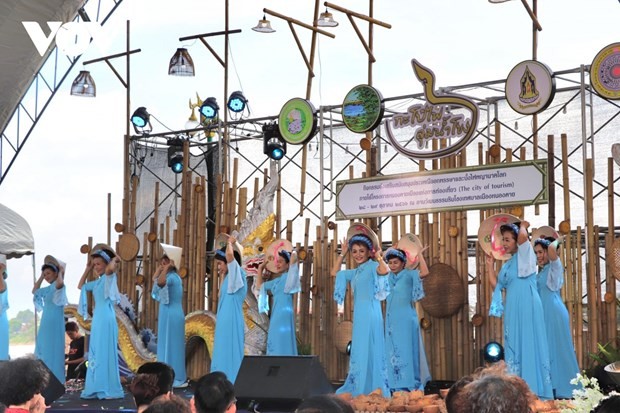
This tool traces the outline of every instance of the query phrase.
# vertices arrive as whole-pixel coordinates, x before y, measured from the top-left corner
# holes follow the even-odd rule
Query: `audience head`
[[[185,400],[178,396],[171,395],[169,399],[158,399],[154,401],[143,413],[191,413],[189,405]]]
[[[42,362],[32,358],[18,358],[13,360],[7,361],[0,363],[0,402],[6,406],[17,405],[23,405],[31,401],[45,389],[49,381],[49,374]]]
[[[467,395],[464,390],[465,386],[472,382],[474,379],[474,377],[470,375],[463,377],[457,381],[451,386],[445,399],[446,408],[448,413],[462,413],[466,411],[467,403]]]
[[[174,370],[168,364],[160,362],[148,362],[139,367],[137,371],[138,374],[151,374],[157,376],[157,382],[158,392],[157,396],[165,394],[171,392],[175,376]]]
[[[613,413],[620,412],[620,395],[614,395],[600,401],[600,402],[592,411],[592,413]]]
[[[468,412],[474,413],[491,413],[495,412],[516,413],[530,413],[530,391],[525,381],[517,376],[507,374],[503,375],[492,374],[488,374],[480,377],[465,386],[465,391],[468,403]]]
[[[160,395],[160,389],[158,385],[158,377],[154,374],[137,374],[133,379],[130,385],[130,391],[132,394],[138,407],[145,405],[150,405],[153,400]]]
[[[194,396],[191,400],[190,405],[193,413],[236,413],[236,401],[233,384],[229,381],[224,373],[220,372],[212,372],[200,378],[197,383],[194,390]]]
[[[302,401],[296,410],[296,413],[320,413],[324,412],[329,413],[354,413],[352,406],[347,402],[331,394],[325,394],[310,397]]]

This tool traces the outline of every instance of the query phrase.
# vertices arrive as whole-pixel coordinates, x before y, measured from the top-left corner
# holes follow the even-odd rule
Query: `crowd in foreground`
[[[174,371],[169,365],[159,362],[153,362],[142,365],[128,387],[134,398],[139,413],[236,413],[237,409],[234,387],[224,373],[218,371],[210,373],[200,378],[193,387],[193,396],[189,400],[175,395],[172,390],[175,376]],[[538,411],[536,404],[541,401],[533,394],[524,380],[518,376],[507,373],[504,363],[498,363],[464,377],[454,383],[445,396],[445,412],[450,413],[530,413]],[[18,358],[0,364],[0,413],[41,413],[46,411],[46,404],[42,394],[50,379],[50,374],[41,361],[34,358]],[[354,407],[341,396],[327,394],[313,396],[303,400],[296,410],[296,413],[354,413]],[[620,395],[615,394],[603,399],[591,410],[584,410],[583,413],[608,413],[620,411]]]

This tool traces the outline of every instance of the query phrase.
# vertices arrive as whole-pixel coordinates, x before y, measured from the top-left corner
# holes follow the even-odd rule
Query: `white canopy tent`
[[[29,225],[25,219],[14,211],[0,203],[0,254],[4,255],[8,258],[18,258],[26,255],[30,255],[34,254],[34,241],[31,229]]]

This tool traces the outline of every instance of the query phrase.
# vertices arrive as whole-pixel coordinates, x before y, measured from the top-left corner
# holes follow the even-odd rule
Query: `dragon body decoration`
[[[275,222],[275,217],[273,209],[273,201],[279,178],[277,172],[275,162],[272,162],[270,170],[271,179],[261,190],[258,195],[254,207],[250,210],[246,219],[241,223],[239,231],[233,233],[241,243],[243,247],[243,267],[247,275],[249,287],[253,286],[253,279],[257,274],[257,268],[264,259],[263,251],[274,239],[273,229]],[[144,363],[156,361],[156,354],[148,350],[142,340],[132,316],[133,304],[129,312],[125,302],[124,307],[117,305],[115,309],[119,330],[118,345],[129,368],[135,372]],[[251,287],[244,301],[243,310],[245,322],[245,355],[265,355],[267,333],[269,321],[268,316],[259,313],[257,300]],[[206,344],[209,354],[212,354],[216,321],[216,315],[210,311],[202,310],[187,314],[185,318],[185,339],[186,343],[194,337],[201,338]],[[90,331],[91,321],[85,319],[78,314],[76,305],[70,304],[65,307],[65,316],[77,319],[77,323],[86,331]]]

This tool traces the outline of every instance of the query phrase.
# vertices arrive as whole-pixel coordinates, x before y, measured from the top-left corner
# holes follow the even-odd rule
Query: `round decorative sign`
[[[519,62],[511,71],[506,79],[505,94],[508,102],[512,109],[519,113],[527,115],[535,114],[540,112],[547,108],[553,100],[555,93],[555,80],[554,75],[550,68],[541,62],[530,60]]]
[[[347,94],[342,105],[342,113],[343,121],[346,127],[353,132],[362,133],[375,129],[380,123],[383,117],[384,111],[384,105],[383,98],[380,92],[371,86],[362,84],[354,87]]]
[[[602,49],[595,57],[591,65],[590,72],[590,78],[593,89],[602,97],[613,100],[620,99],[620,43],[613,43]]]
[[[315,134],[317,125],[316,111],[313,105],[307,100],[300,98],[293,98],[284,104],[280,112],[278,119],[279,130],[282,137],[288,144],[303,144]]]

